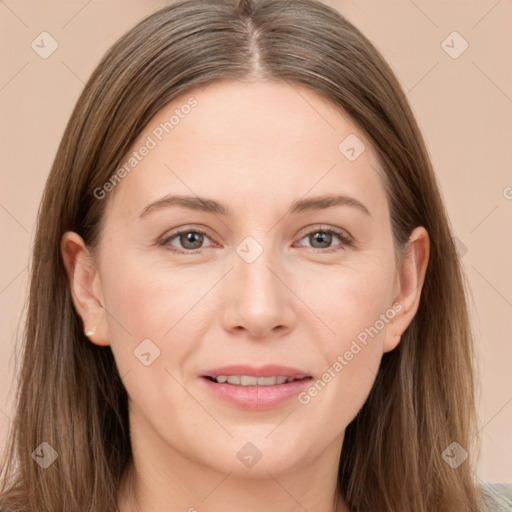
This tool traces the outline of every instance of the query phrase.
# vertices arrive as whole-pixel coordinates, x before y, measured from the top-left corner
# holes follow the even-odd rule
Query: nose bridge
[[[257,260],[251,263],[240,261],[235,265],[235,276],[237,276],[241,286],[239,290],[239,300],[245,300],[250,303],[255,311],[260,310],[268,309],[280,302],[277,298],[282,296],[282,285],[271,270],[272,266],[271,258],[261,255]]]
[[[282,329],[291,327],[294,322],[293,306],[290,302],[292,294],[283,283],[287,280],[285,276],[280,276],[283,266],[272,246],[268,247],[271,236],[265,235],[266,245],[249,236],[243,240],[236,249],[233,268],[228,285],[230,297],[227,308],[225,319],[227,323],[226,328],[244,328],[256,335],[262,335],[269,332],[278,327]]]

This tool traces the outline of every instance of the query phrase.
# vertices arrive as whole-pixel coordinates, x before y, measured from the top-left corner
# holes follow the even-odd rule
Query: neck
[[[333,453],[340,453],[342,440],[337,439],[335,443],[326,447],[323,454],[309,464],[288,471],[284,474],[275,474],[271,471],[253,478],[245,477],[233,471],[221,472],[170,448],[168,444],[160,446],[146,436],[140,439],[132,434],[133,461],[125,472],[119,495],[119,512],[126,512],[203,512],[237,512],[242,509],[246,512],[296,512],[300,510],[313,510],[317,512],[350,512],[345,500],[337,491],[337,470],[340,456],[332,457]]]
[[[243,482],[226,475],[201,496],[197,491],[196,483],[192,492],[183,489],[179,492],[178,486],[172,485],[167,487],[167,493],[161,490],[155,495],[149,494],[153,486],[146,484],[132,465],[123,479],[119,496],[119,512],[167,512],[172,511],[201,512],[206,509],[210,512],[224,512],[239,511],[242,507],[245,512],[254,512],[264,510],[270,512],[296,512],[300,510],[315,510],[315,512],[351,512],[342,496],[336,493],[332,499],[326,499],[310,486],[305,486],[306,491],[299,491],[294,496],[286,486],[286,479],[273,477],[264,485],[260,482]]]

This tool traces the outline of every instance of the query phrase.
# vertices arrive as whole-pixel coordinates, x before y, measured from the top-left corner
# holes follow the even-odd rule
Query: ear
[[[399,290],[393,302],[393,308],[396,312],[395,316],[387,326],[383,352],[388,352],[394,349],[398,345],[401,336],[413,319],[418,309],[420,301],[423,284],[429,259],[430,249],[430,242],[428,233],[424,227],[420,226],[413,230],[409,238],[400,269],[398,269],[398,286]]]
[[[110,344],[110,338],[100,279],[93,257],[82,239],[77,233],[69,231],[63,235],[61,242],[61,251],[69,282],[72,297],[74,305],[83,322],[85,332],[93,332],[87,337],[90,341],[99,346],[106,346]]]

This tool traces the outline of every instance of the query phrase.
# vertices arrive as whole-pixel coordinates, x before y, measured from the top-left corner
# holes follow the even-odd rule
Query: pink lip
[[[270,365],[258,368],[244,365],[230,366],[218,368],[205,372],[200,379],[204,384],[214,395],[230,404],[242,409],[257,411],[275,408],[296,396],[313,380],[306,372],[293,368],[276,365]],[[216,377],[220,375],[246,375],[258,377],[282,376],[304,379],[270,386],[245,386],[214,382],[206,377]]]
[[[258,368],[248,365],[231,365],[208,370],[203,372],[202,376],[216,377],[220,375],[232,376],[233,375],[245,375],[259,377],[263,377],[282,376],[294,378],[301,378],[309,376],[307,372],[299,369],[278,365],[266,365]]]

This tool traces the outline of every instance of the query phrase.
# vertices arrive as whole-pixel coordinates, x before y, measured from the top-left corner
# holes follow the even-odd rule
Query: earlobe
[[[394,349],[400,341],[400,337],[410,324],[417,312],[419,305],[424,281],[428,264],[430,251],[430,242],[428,233],[424,227],[420,226],[413,230],[409,238],[400,269],[398,269],[399,291],[393,303],[399,305],[399,311],[387,329],[383,352],[388,352]]]
[[[83,240],[77,233],[69,231],[63,235],[61,242],[61,251],[68,278],[73,303],[75,308],[82,320],[85,334],[91,342],[101,346],[109,345],[109,334],[99,274],[93,259]]]

